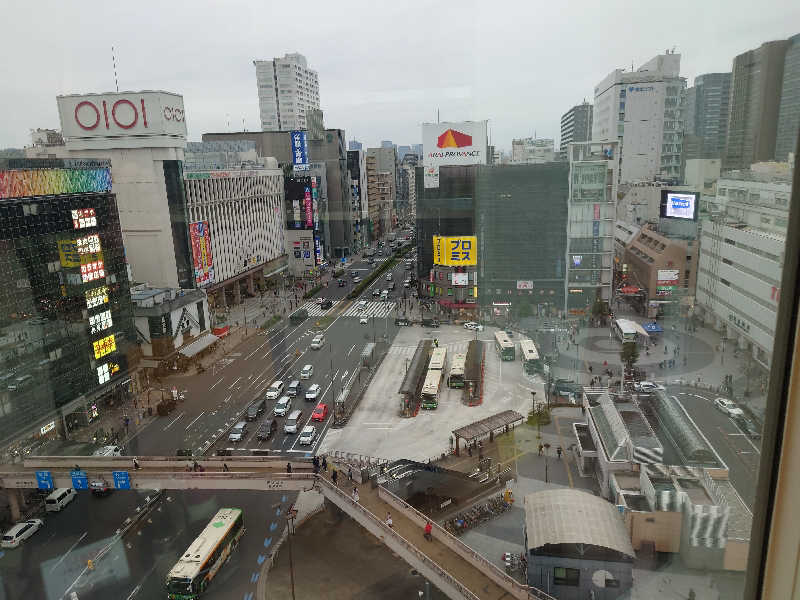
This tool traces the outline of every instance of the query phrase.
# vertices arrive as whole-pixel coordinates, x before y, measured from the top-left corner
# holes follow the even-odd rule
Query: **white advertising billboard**
[[[184,147],[187,134],[183,97],[177,94],[156,91],[89,94],[58,96],[57,101],[62,130],[67,146],[76,149],[96,149],[116,147]]]
[[[669,270],[657,270],[657,279],[660,281],[677,281],[679,278],[679,270],[667,269]]]
[[[424,188],[439,188],[439,166],[452,165],[487,164],[487,121],[468,121],[459,122],[423,123],[422,127],[424,180]]]
[[[455,286],[467,286],[469,283],[469,273],[452,273],[452,284]]]
[[[533,280],[517,280],[516,285],[516,290],[533,290]]]

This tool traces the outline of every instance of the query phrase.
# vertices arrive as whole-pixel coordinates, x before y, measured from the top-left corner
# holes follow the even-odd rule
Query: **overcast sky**
[[[29,128],[59,128],[55,97],[59,94],[114,91],[111,46],[116,46],[119,90],[161,89],[183,94],[190,140],[199,140],[203,132],[260,128],[254,61],[300,51],[319,74],[321,103],[327,128],[344,128],[348,137],[372,146],[387,138],[399,144],[421,143],[420,123],[435,120],[438,108],[444,121],[489,119],[492,142],[508,151],[513,137],[558,137],[561,114],[585,98],[591,101],[593,86],[613,69],[636,67],[673,45],[682,56],[681,73],[691,83],[697,74],[730,70],[733,56],[769,40],[785,38],[800,32],[800,4],[797,0],[723,1],[694,0],[659,3],[637,1],[577,2],[525,0],[514,2],[474,0],[398,1],[205,2],[149,1],[8,2],[3,9],[3,32],[0,38],[0,148],[29,144]]]

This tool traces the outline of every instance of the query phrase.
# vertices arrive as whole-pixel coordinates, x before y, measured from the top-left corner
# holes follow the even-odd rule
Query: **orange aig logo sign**
[[[445,132],[438,136],[437,145],[438,148],[456,148],[472,146],[472,136],[463,133],[453,129],[447,129]]]

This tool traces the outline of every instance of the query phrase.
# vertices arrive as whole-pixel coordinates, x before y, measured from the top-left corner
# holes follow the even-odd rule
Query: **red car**
[[[321,422],[324,421],[328,414],[329,410],[327,404],[319,403],[314,410],[311,418],[313,421],[317,421]]]

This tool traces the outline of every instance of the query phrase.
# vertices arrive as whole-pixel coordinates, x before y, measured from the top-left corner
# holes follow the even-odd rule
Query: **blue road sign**
[[[72,485],[74,489],[79,490],[83,490],[88,489],[88,478],[86,472],[81,470],[72,470],[71,473]]]
[[[36,477],[37,481],[38,489],[54,489],[54,485],[51,471],[36,471]]]
[[[113,471],[113,476],[114,484],[116,489],[127,490],[131,489],[130,484],[129,473],[126,471]]]
[[[342,257],[341,259],[341,263],[346,263],[346,257]]]

